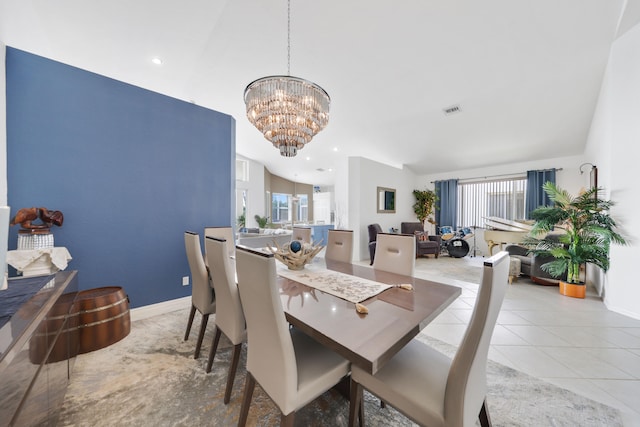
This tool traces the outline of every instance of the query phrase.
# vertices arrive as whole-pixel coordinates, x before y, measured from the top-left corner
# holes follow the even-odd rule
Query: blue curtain
[[[547,170],[537,170],[527,171],[527,196],[525,210],[527,219],[529,219],[532,211],[541,206],[551,205],[551,202],[547,195],[542,188],[543,184],[549,181],[555,184],[556,180],[556,169],[549,169]]]
[[[452,179],[444,181],[435,181],[435,189],[438,199],[435,212],[436,224],[437,227],[446,226],[451,226],[453,230],[457,229],[456,217],[457,215],[457,193],[458,179]],[[439,228],[436,229],[439,235]]]

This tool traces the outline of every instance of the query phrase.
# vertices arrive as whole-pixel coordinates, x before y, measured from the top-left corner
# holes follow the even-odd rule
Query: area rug
[[[189,310],[181,310],[133,322],[130,335],[123,340],[107,348],[78,356],[58,422],[58,426],[237,426],[245,376],[246,346],[243,350],[230,403],[224,406],[223,398],[231,351],[230,342],[222,339],[210,374],[204,372],[214,326],[208,328],[200,358],[196,361],[193,357],[199,321],[195,323],[190,340],[182,341]],[[491,361],[488,367],[488,406],[494,426],[622,426],[622,421],[617,410]],[[296,417],[296,426],[346,426],[348,421],[348,401],[332,389],[299,411]],[[415,425],[390,407],[380,408],[378,399],[365,392],[365,411],[367,426],[409,426]],[[257,385],[247,421],[249,426],[277,426],[280,421],[279,410]],[[421,334],[417,337],[447,354],[453,354],[456,348]]]

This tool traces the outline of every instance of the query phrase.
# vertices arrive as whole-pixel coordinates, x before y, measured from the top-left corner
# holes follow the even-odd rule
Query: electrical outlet
[[[188,286],[190,284],[189,281],[189,276],[184,276],[182,279],[182,286]]]

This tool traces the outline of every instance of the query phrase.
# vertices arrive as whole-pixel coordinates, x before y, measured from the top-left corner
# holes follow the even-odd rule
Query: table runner
[[[314,288],[343,299],[353,303],[359,303],[376,295],[393,286],[385,284],[335,271],[313,265],[307,265],[303,270],[290,270],[284,266],[278,267],[278,275]]]

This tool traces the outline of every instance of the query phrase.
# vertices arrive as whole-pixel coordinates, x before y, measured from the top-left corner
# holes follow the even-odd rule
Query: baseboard
[[[605,295],[603,302],[606,307],[609,311],[615,312],[622,315],[638,320],[640,320],[640,313],[638,312],[634,312],[614,306],[609,303]]]
[[[132,309],[130,312],[131,321],[133,322],[139,320],[170,312],[189,308],[191,305],[191,296],[179,298]]]

